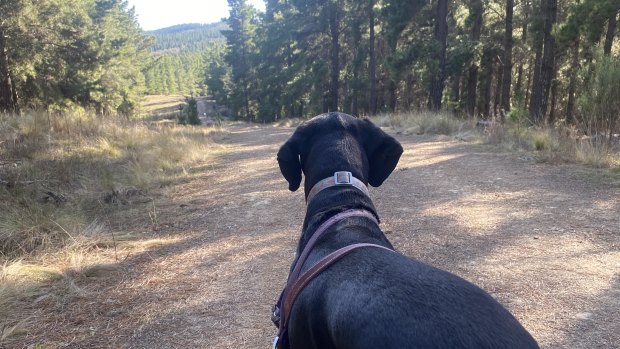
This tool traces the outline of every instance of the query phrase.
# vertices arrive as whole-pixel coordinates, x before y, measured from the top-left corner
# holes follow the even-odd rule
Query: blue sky
[[[128,0],[129,6],[135,6],[136,11],[140,25],[145,30],[152,30],[171,26],[176,24],[191,23],[211,23],[220,21],[223,17],[228,17],[228,5],[227,0],[176,0],[172,1],[162,0]],[[263,12],[265,7],[263,0],[247,0]]]

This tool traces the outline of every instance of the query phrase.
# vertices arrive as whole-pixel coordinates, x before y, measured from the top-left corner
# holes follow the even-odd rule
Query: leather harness
[[[345,219],[353,217],[360,217],[370,219],[374,224],[380,224],[371,212],[361,209],[352,209],[336,214],[323,223],[319,227],[313,234],[303,250],[294,263],[294,267],[289,276],[286,285],[273,309],[271,319],[279,329],[278,334],[275,338],[273,344],[273,349],[290,349],[290,344],[288,336],[288,323],[292,307],[297,296],[311,280],[337,261],[355,250],[362,248],[379,248],[394,252],[392,249],[379,245],[367,243],[359,243],[346,246],[335,251],[322,258],[302,274],[301,269],[316,242],[335,224]],[[315,191],[316,186],[312,188],[307,198],[308,202],[320,191],[329,187],[347,185],[355,187],[368,196],[368,191],[365,185],[349,172],[336,172],[333,177],[326,178],[318,183],[320,189]],[[363,189],[358,184],[362,183]],[[349,184],[344,183],[345,179]]]

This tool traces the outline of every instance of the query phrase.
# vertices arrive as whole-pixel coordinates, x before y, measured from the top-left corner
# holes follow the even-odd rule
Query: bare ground
[[[400,252],[457,274],[483,287],[510,309],[544,348],[620,348],[620,191],[609,184],[586,180],[578,167],[540,164],[528,159],[453,140],[422,136],[398,136],[406,150],[396,171],[381,188],[370,189],[382,220],[382,228]],[[305,212],[302,192],[290,193],[276,166],[275,153],[293,129],[236,125],[221,141],[233,149],[218,165],[202,168],[187,182],[174,186],[159,200],[149,219],[156,213],[156,225],[137,219],[132,229],[144,230],[145,238],[159,237],[166,242],[142,252],[136,251],[120,258],[118,273],[104,278],[78,280],[81,296],[66,303],[37,298],[24,311],[36,325],[10,342],[9,348],[269,348],[275,329],[269,319],[270,308],[284,282]]]

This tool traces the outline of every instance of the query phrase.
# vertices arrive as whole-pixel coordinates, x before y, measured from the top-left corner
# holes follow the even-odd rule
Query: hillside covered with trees
[[[134,12],[124,0],[71,0],[67,1],[47,0],[40,1],[20,0],[16,1],[0,1],[0,111],[18,112],[23,109],[43,109],[60,111],[77,108],[92,109],[100,114],[120,113],[128,115],[133,114],[144,94],[197,94],[205,92],[205,63],[208,50],[215,46],[222,46],[224,41],[221,30],[228,28],[225,23],[205,24],[183,24],[146,33],[140,29]]]
[[[211,53],[222,49],[226,38],[220,33],[229,27],[223,22],[210,24],[182,24],[145,33],[151,36],[156,40],[151,48],[153,61],[145,72],[147,93],[154,95],[162,94],[167,95],[177,94],[194,95],[206,93],[205,80],[205,63]]]
[[[154,36],[156,40],[152,48],[152,52],[161,53],[170,50],[178,52],[187,52],[204,51],[210,49],[214,42],[223,42],[225,39],[221,32],[223,30],[227,30],[228,26],[222,22],[208,24],[182,24],[147,32],[148,35]]]

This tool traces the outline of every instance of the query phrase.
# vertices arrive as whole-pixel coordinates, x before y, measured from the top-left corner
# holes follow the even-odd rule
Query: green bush
[[[508,121],[514,124],[523,125],[527,123],[529,119],[529,114],[528,110],[522,107],[523,103],[519,100],[517,100],[517,104],[514,106],[512,108],[508,114]]]
[[[599,56],[591,76],[584,89],[584,92],[578,101],[580,108],[582,120],[584,127],[590,135],[603,134],[607,136],[610,143],[614,133],[620,132],[620,58],[616,57],[603,56]]]
[[[193,97],[189,97],[186,99],[187,105],[187,122],[191,125],[199,125],[202,123],[201,122],[198,116],[197,102],[195,98]]]
[[[198,116],[197,102],[194,97],[186,97],[186,104],[180,112],[178,119],[179,124],[186,125],[186,124],[195,125],[200,125],[201,122]]]

